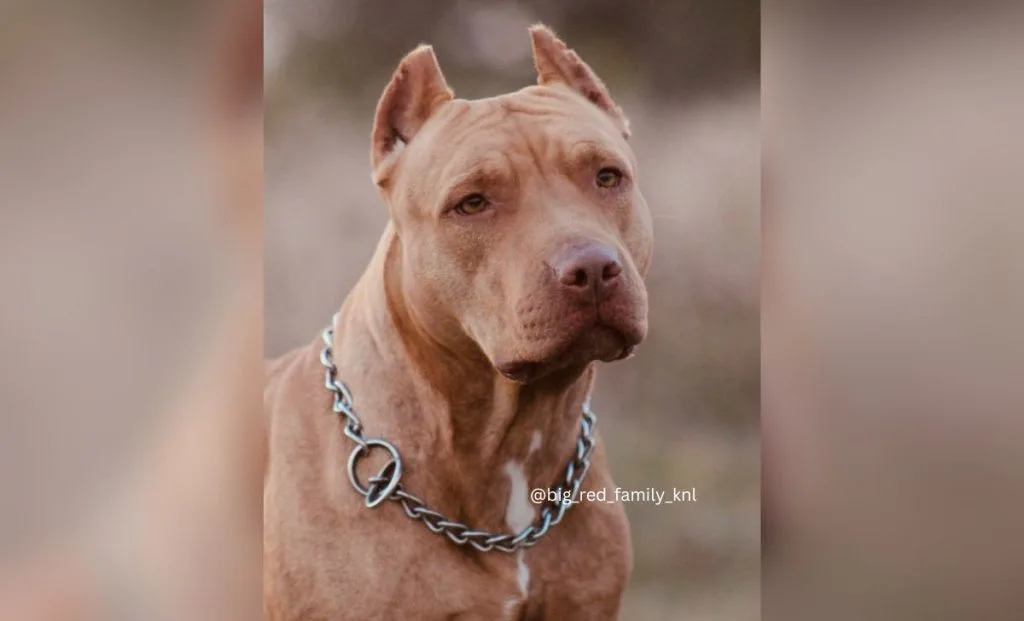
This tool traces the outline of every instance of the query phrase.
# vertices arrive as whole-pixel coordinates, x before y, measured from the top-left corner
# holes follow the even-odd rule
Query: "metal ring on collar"
[[[365,439],[363,444],[357,444],[351,452],[348,461],[348,475],[352,484],[359,493],[365,496],[365,505],[370,508],[375,507],[392,496],[399,484],[402,473],[402,463],[397,448],[386,440],[378,438]],[[356,472],[356,466],[361,457],[369,453],[375,446],[385,449],[390,455],[390,460],[376,475],[368,479],[368,483],[365,487],[359,482]]]

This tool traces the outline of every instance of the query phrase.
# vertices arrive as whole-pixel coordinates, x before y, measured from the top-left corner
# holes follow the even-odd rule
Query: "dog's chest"
[[[614,620],[630,566],[628,529],[621,505],[578,504],[533,547],[521,553],[479,552],[457,546],[408,517],[395,502],[368,509],[350,486],[343,467],[350,447],[332,416],[296,418],[295,411],[322,411],[330,402],[321,393],[304,389],[271,400],[270,464],[264,490],[264,556],[266,615],[270,621],[433,619],[542,621]],[[506,522],[489,527],[515,533],[536,519],[536,506],[528,499],[532,481],[522,470],[521,462],[512,461],[495,470],[494,484],[502,491],[493,498],[496,513]],[[583,489],[613,488],[599,447]],[[434,499],[442,491],[410,469],[408,487]],[[400,438],[399,430],[380,426],[382,435]],[[520,460],[528,459],[538,443],[530,441]],[[292,382],[292,386],[312,386],[318,378]],[[409,463],[427,463],[413,456]],[[306,363],[315,370],[316,358]]]
[[[270,620],[329,619],[333,621],[378,619],[559,621],[614,619],[628,572],[628,550],[617,520],[595,519],[579,510],[530,550],[512,553],[467,551],[421,527],[399,510],[352,520],[347,525],[324,533],[317,528],[288,528],[302,538],[269,550],[267,584],[276,594],[267,608]],[[387,505],[378,508],[383,511],[399,507]],[[274,601],[281,605],[275,612]]]

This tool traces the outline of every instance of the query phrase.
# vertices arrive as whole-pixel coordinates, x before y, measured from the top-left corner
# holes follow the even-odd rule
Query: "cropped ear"
[[[541,24],[530,26],[530,31],[534,61],[538,76],[538,84],[545,85],[556,83],[563,84],[584,97],[610,116],[619,127],[624,137],[629,138],[629,121],[620,108],[615,104],[602,81],[585,62],[546,26]]]
[[[381,167],[395,149],[409,143],[439,106],[452,99],[454,95],[447,85],[432,48],[427,45],[421,45],[403,58],[378,103],[371,138],[371,161],[375,183],[381,183]]]

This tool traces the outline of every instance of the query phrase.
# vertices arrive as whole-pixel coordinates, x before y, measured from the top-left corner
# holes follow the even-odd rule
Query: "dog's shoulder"
[[[263,404],[269,430],[273,425],[274,413],[281,403],[294,403],[303,400],[303,393],[308,393],[310,386],[322,386],[321,371],[317,341],[302,347],[296,348],[277,358],[264,361],[264,377]],[[297,390],[299,394],[294,394]]]
[[[307,366],[312,361],[319,362],[319,351],[316,346],[319,341],[294,349],[276,358],[264,360],[264,393],[275,389],[286,377]]]

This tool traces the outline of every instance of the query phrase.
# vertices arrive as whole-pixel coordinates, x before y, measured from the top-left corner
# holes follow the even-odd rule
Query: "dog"
[[[653,236],[650,214],[637,185],[637,162],[629,144],[629,122],[596,74],[546,26],[530,27],[537,84],[497,97],[472,101],[454,98],[430,46],[419,46],[402,60],[378,103],[371,136],[372,177],[391,215],[370,264],[341,307],[324,338],[267,363],[264,403],[268,433],[268,460],[264,486],[264,607],[270,620],[466,619],[615,620],[633,563],[625,510],[616,502],[562,502],[571,493],[614,489],[599,436],[592,428],[588,402],[597,363],[627,358],[647,333],[647,295],[644,282],[652,258]],[[541,490],[546,497],[537,505],[529,490]]]

